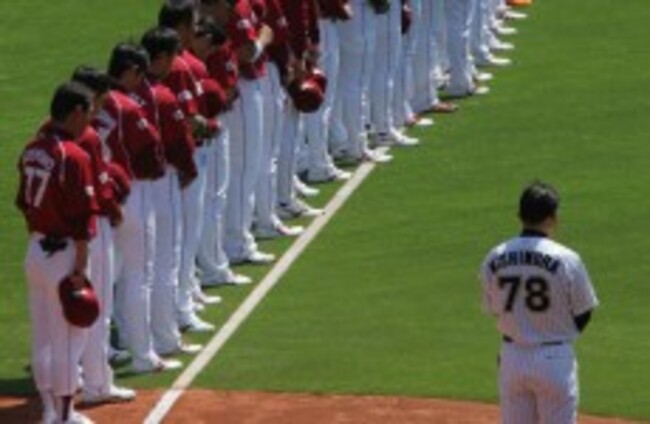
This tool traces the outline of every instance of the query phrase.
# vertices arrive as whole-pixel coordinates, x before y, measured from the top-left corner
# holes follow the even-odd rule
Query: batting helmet
[[[58,288],[58,292],[64,315],[67,321],[71,324],[78,327],[85,328],[92,326],[99,316],[100,305],[90,281],[84,277],[85,281],[85,287],[81,289],[76,289],[69,275],[61,281]]]
[[[311,70],[310,75],[311,80],[312,80],[318,84],[321,89],[322,92],[325,93],[327,92],[328,81],[327,77],[321,69],[315,67]]]
[[[302,81],[293,81],[288,88],[288,92],[296,109],[301,112],[306,113],[313,113],[319,109],[324,100],[324,94],[319,85],[310,78]]]

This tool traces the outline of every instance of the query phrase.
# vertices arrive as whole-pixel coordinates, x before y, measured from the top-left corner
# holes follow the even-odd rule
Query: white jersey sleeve
[[[576,254],[567,261],[567,268],[569,284],[569,299],[571,311],[574,316],[580,315],[597,307],[599,303],[586,267],[579,256]]]

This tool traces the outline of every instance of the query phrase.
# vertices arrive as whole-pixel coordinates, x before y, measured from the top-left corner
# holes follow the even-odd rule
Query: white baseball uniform
[[[411,0],[410,4],[412,12],[412,22],[410,30],[403,38],[403,45],[400,53],[400,57],[395,79],[395,87],[393,107],[395,124],[398,128],[404,126],[407,120],[414,117],[414,110],[412,104],[415,94],[415,73],[414,66],[417,50],[417,40],[420,32],[419,27],[421,25],[422,5],[421,0]]]
[[[497,317],[499,331],[504,336],[500,357],[500,392],[503,423],[523,423],[567,424],[575,422],[578,400],[578,386],[577,365],[572,343],[580,334],[573,318],[593,309],[599,304],[585,266],[577,253],[537,232],[525,231],[521,235],[497,246],[488,254],[481,267],[480,276],[482,281],[483,305],[485,311]]]
[[[346,41],[341,44],[341,59],[339,77],[339,90],[338,94],[342,107],[343,122],[347,133],[347,139],[340,145],[334,147],[355,157],[361,157],[367,147],[364,136],[365,132],[365,125],[369,123],[369,90],[371,79],[374,54],[376,43],[376,34],[377,14],[366,0],[352,0],[351,4],[353,12],[352,19],[339,23],[339,38]]]
[[[437,82],[434,77],[434,70],[439,65],[436,55],[436,40],[434,36],[434,11],[435,3],[441,0],[422,0],[421,7],[421,14],[416,21],[420,22],[415,26],[414,30],[419,32],[415,36],[416,52],[414,65],[414,96],[412,102],[413,109],[418,113],[426,111],[439,102],[437,86]]]
[[[401,19],[401,2],[393,1],[388,12],[377,16],[376,43],[374,58],[371,84],[369,93],[370,95],[371,121],[377,133],[388,133],[395,128],[393,105],[395,94],[395,87],[398,67],[400,66],[399,60],[401,56],[402,44]]]
[[[445,13],[447,28],[447,51],[449,58],[449,82],[447,90],[450,94],[459,95],[464,95],[474,90],[473,75],[469,49],[469,30],[471,13],[471,2],[474,0],[454,0],[450,1],[445,1]]]

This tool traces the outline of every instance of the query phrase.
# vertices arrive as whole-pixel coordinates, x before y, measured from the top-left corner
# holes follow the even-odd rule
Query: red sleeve
[[[181,62],[181,59],[177,57],[174,61],[171,72],[168,75],[162,82],[174,93],[185,115],[190,116],[196,115],[198,111],[197,99],[195,97],[195,84],[188,70],[184,68]]]
[[[66,207],[64,212],[66,221],[70,226],[72,232],[71,237],[75,240],[89,240],[94,235],[95,229],[94,215],[99,212],[99,207],[95,194],[94,189],[92,165],[89,156],[79,149],[65,149],[69,152],[63,160],[65,184],[65,190],[62,191],[64,203]]]
[[[194,179],[198,174],[197,168],[194,159],[195,143],[188,123],[184,115],[177,102],[173,101],[161,101],[161,131],[165,148],[165,154],[168,162],[178,170],[178,172],[190,179]]]
[[[25,200],[25,181],[23,168],[21,164],[22,160],[22,156],[18,162],[17,167],[20,175],[19,182],[19,186],[16,197],[15,202],[16,207],[24,213],[28,210],[27,204]]]
[[[131,184],[131,180],[127,172],[120,165],[115,162],[108,162],[107,167],[110,182],[112,186],[113,196],[113,200],[119,204],[124,204],[130,193]]]
[[[129,152],[135,173],[138,177],[146,179],[155,179],[161,177],[165,171],[164,166],[165,164],[160,135],[156,128],[148,121],[141,110],[133,109],[125,116],[125,139],[128,139]]]
[[[232,43],[233,50],[236,51],[242,47],[252,42],[256,42],[257,38],[257,32],[249,16],[243,12],[243,4],[246,2],[240,1],[235,6],[232,11],[231,17],[227,26],[227,34]]]

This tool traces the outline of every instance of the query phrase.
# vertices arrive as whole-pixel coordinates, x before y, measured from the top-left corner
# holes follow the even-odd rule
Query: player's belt
[[[547,341],[545,342],[541,342],[540,345],[543,346],[555,346],[562,345],[566,342],[562,341]],[[506,335],[503,335],[502,338],[503,342],[508,343],[514,343],[514,340],[510,337]]]
[[[42,250],[48,254],[49,257],[60,251],[65,249],[68,243],[67,240],[59,237],[50,235],[47,235],[38,240]]]

